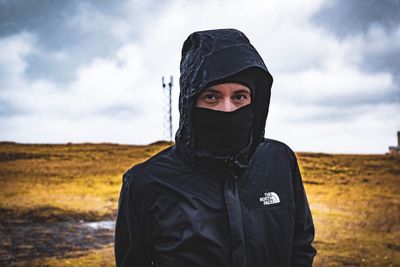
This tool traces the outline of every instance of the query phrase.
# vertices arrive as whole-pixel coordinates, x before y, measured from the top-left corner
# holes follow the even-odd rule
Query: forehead
[[[232,93],[241,92],[245,92],[249,93],[251,92],[250,88],[245,85],[239,83],[235,83],[231,82],[233,83],[226,83],[216,84],[209,87],[208,87],[202,91],[202,93],[209,92]]]

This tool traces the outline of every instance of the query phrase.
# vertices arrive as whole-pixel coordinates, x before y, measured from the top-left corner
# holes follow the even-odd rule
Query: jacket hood
[[[259,54],[249,41],[247,37],[240,31],[235,29],[218,29],[214,30],[200,31],[190,34],[183,44],[180,66],[180,88],[179,105],[180,117],[179,126],[175,138],[175,146],[179,153],[183,153],[186,159],[193,158],[196,153],[196,149],[194,143],[194,134],[192,124],[192,110],[194,106],[197,95],[211,84],[216,84],[218,81],[243,71],[252,76],[255,87],[254,92],[255,96],[252,100],[254,112],[254,122],[252,128],[252,135],[253,141],[250,147],[243,153],[236,156],[235,160],[239,160],[242,165],[246,165],[263,138],[265,125],[268,113],[273,79]]]

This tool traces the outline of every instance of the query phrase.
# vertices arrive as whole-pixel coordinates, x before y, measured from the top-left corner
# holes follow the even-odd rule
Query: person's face
[[[196,107],[207,108],[215,110],[227,112],[231,112],[236,110],[251,103],[251,94],[250,90],[247,86],[237,83],[225,83],[221,84],[214,85],[205,89],[197,98],[196,103]]]

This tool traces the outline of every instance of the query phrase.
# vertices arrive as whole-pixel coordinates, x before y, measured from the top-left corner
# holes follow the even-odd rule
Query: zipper
[[[232,157],[228,160],[225,160],[226,164],[227,163],[229,171],[231,175],[234,179],[235,180],[237,180],[239,178],[237,174],[234,171],[234,167],[239,167],[240,165],[241,164],[237,160]]]
[[[244,225],[244,217],[242,213],[242,207],[241,207],[238,184],[238,181],[234,179],[229,179],[225,181],[224,191],[224,195],[225,203],[227,210],[230,227],[231,238],[232,244],[232,267],[242,267],[247,265],[247,249],[245,236]]]

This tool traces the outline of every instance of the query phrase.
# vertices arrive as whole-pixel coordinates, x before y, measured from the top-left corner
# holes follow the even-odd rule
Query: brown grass
[[[298,158],[315,223],[316,229],[315,245],[318,250],[318,255],[315,260],[315,266],[400,266],[400,156],[386,155],[338,155],[303,153],[298,153]]]
[[[315,245],[319,253],[315,260],[315,266],[400,266],[400,156],[388,155],[338,155],[315,153],[297,153],[304,182],[313,214],[316,228]],[[71,217],[86,219],[101,219],[115,214],[123,172],[133,165],[144,160],[170,144],[166,143],[142,146],[103,144],[32,145],[9,143],[0,143],[0,208],[1,214],[17,218],[27,216],[40,220],[60,220]],[[37,259],[29,264],[33,266],[113,266],[114,262],[112,246],[83,253],[69,253],[63,259],[50,258]]]
[[[0,209],[16,214],[34,213],[38,217],[42,216],[45,218],[60,217],[64,215],[75,214],[92,219],[110,216],[115,213],[123,172],[133,165],[144,160],[171,144],[163,143],[146,146],[118,145],[114,144],[80,144],[58,145],[29,145],[9,143],[1,143],[0,148],[0,185],[2,189],[0,193]]]
[[[63,258],[59,258],[53,257],[38,259],[33,261],[28,264],[33,267],[56,266],[91,267],[110,267],[115,266],[114,252],[112,244],[101,249],[94,250],[89,253],[79,253],[75,252],[69,253]]]

